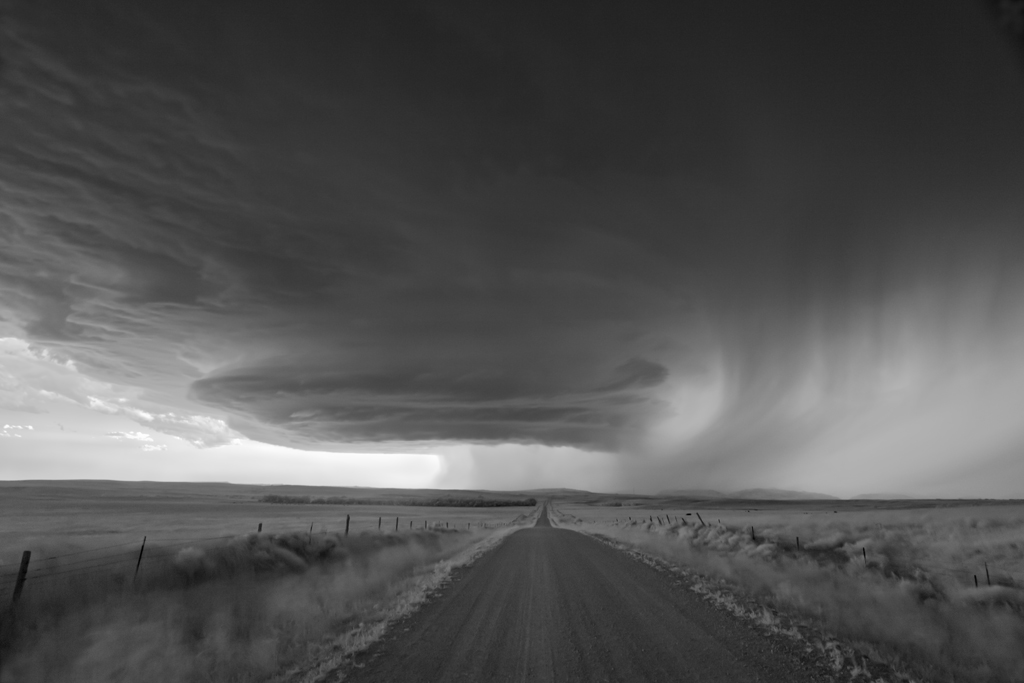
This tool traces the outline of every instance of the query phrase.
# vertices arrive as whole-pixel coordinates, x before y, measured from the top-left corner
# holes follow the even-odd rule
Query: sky
[[[537,2],[265,2],[261,0],[1,0],[0,55],[0,479],[81,478],[511,489],[560,486],[605,491],[775,487],[846,496],[880,491],[923,496],[1024,497],[1024,18],[991,3],[944,0],[679,4],[675,7]]]

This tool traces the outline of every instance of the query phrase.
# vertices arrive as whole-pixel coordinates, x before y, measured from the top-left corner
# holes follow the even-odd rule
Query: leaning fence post
[[[985,562],[985,569],[987,585],[991,587],[991,581],[989,571],[987,564],[987,562]]]
[[[978,581],[977,574],[974,574],[973,576],[974,580],[974,584],[977,589],[978,587]]]
[[[796,548],[799,552],[800,548],[800,543],[798,535],[796,538]]]
[[[705,524],[702,519],[698,511],[696,514],[701,523],[702,526],[706,525]]]
[[[380,531],[382,526],[382,516],[379,516],[378,525],[378,531]]]
[[[133,577],[133,585],[137,577],[141,563],[141,559],[142,559],[147,536],[144,537],[142,544],[140,548],[140,552],[137,561],[137,563]]]
[[[25,580],[26,580],[27,572],[31,555],[31,551],[27,550],[23,552],[11,602],[12,608],[18,600],[22,591]]]
[[[346,538],[349,534],[350,516],[350,515],[347,514],[346,517],[345,534]]]
[[[262,531],[262,523],[259,523],[258,525],[258,529],[257,533],[261,533]]]

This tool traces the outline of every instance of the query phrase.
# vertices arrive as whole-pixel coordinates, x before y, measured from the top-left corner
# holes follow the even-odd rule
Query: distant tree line
[[[532,507],[537,505],[536,498],[452,498],[414,499],[409,498],[387,499],[374,499],[334,497],[291,496],[272,494],[261,496],[260,502],[278,504],[352,505],[377,505],[443,507]]]

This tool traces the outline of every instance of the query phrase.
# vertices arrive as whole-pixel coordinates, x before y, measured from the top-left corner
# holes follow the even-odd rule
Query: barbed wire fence
[[[130,572],[136,578],[141,567],[149,569],[157,565],[165,565],[175,562],[178,550],[188,546],[200,546],[263,534],[263,523],[259,523],[255,532],[212,536],[154,538],[147,535],[142,539],[42,556],[25,551],[22,557],[22,568],[0,568],[0,595],[11,595],[8,605],[13,607],[25,586],[61,578],[70,579],[107,574],[114,576]],[[314,537],[330,534],[349,536],[349,524],[347,519],[344,531],[328,531],[322,528],[315,534],[311,528],[283,529],[275,533],[266,533],[267,537],[299,534],[308,536],[308,542],[312,543]],[[462,530],[461,524],[443,520],[423,520],[422,526],[410,520],[409,531],[436,530]],[[391,526],[383,526],[383,517],[379,516],[377,520],[365,519],[363,534],[375,528],[378,533],[390,532]],[[481,529],[497,528],[513,524],[515,520],[476,520],[475,525]],[[395,516],[394,532],[399,532],[399,516]],[[467,521],[465,529],[472,529],[475,521]],[[7,607],[0,602],[0,608]]]

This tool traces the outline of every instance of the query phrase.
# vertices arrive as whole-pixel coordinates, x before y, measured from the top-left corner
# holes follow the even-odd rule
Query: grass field
[[[143,535],[158,543],[161,539],[202,538],[244,534],[255,531],[262,522],[264,533],[307,532],[311,523],[316,531],[344,531],[346,514],[351,516],[350,533],[376,532],[380,516],[389,520],[390,526],[382,524],[384,530],[394,530],[395,516],[399,517],[400,529],[422,528],[423,523],[445,522],[463,528],[467,522],[495,524],[512,520],[527,508],[510,507],[488,508],[449,508],[402,505],[383,506],[287,505],[258,502],[267,494],[360,497],[370,498],[403,497],[412,500],[438,497],[438,491],[395,490],[325,487],[270,486],[194,483],[181,484],[90,481],[71,482],[0,482],[0,555],[0,573],[26,549],[43,554],[50,547],[81,549],[142,540]],[[468,496],[496,496],[486,492],[458,492]]]
[[[1024,504],[1004,501],[745,501],[575,497],[558,504],[556,518],[561,525],[605,537],[715,580],[855,645],[864,657],[883,661],[928,680],[989,681],[1024,681]]]
[[[91,681],[312,681],[381,634],[391,620],[410,610],[445,579],[452,566],[465,562],[536,512],[536,507],[455,508],[402,505],[283,505],[257,502],[265,494],[383,497],[381,490],[235,486],[220,484],[129,484],[109,482],[67,482],[54,484],[0,484],[0,514],[6,523],[0,533],[0,591],[12,592],[22,550],[32,551],[28,577],[16,610],[4,612],[0,625],[0,683],[60,680]],[[435,497],[438,492],[402,492],[405,499]],[[345,515],[351,515],[349,534],[345,535]]]
[[[780,548],[795,548],[798,536],[805,551],[830,550],[847,555],[849,559],[862,559],[865,550],[869,561],[894,571],[910,573],[919,568],[947,588],[973,586],[973,576],[980,575],[982,584],[987,563],[993,583],[1024,587],[1024,503],[1001,501],[683,501],[669,499],[633,500],[623,507],[608,506],[601,501],[594,503],[567,502],[558,509],[580,521],[624,527],[653,518],[678,519],[694,524],[722,525],[748,535],[752,526],[755,538],[771,540]]]

